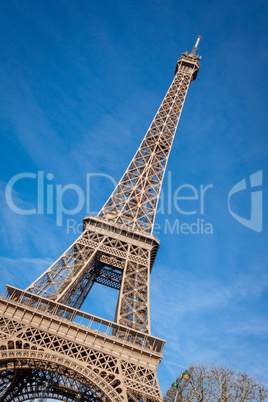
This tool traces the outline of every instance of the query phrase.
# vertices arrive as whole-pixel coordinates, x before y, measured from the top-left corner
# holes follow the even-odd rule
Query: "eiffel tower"
[[[97,216],[86,216],[83,221],[83,232],[59,259],[25,290],[8,285],[0,301],[0,402],[8,402],[52,398],[67,401],[153,402],[163,400],[157,378],[157,368],[161,360],[165,341],[150,334],[149,293],[149,279],[160,242],[153,234],[153,229],[158,199],[169,155],[188,89],[191,82],[196,79],[201,57],[195,53],[200,39],[199,36],[191,53],[186,52],[178,59],[175,71],[175,77],[140,146],[125,173],[110,197]],[[95,282],[119,290],[114,322],[79,310]]]

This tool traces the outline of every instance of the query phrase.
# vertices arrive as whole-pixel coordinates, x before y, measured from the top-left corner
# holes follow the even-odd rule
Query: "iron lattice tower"
[[[197,78],[200,57],[195,54],[200,38],[199,36],[191,53],[183,53],[177,62],[174,79],[139,148],[119,183],[97,216],[87,216],[84,220],[83,232],[58,260],[24,291],[7,284],[5,293],[0,299],[0,402],[23,401],[35,398],[43,399],[49,397],[67,401],[113,401],[150,402],[162,400],[156,372],[162,357],[162,351],[165,341],[150,335],[149,292],[149,276],[160,244],[153,234],[153,228],[157,204],[168,158],[190,83]],[[95,282],[119,290],[114,322],[80,311],[82,305]]]

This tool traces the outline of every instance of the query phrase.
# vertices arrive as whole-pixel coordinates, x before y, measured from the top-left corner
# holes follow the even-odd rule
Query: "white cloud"
[[[6,284],[17,287],[21,289],[25,289],[53,263],[53,260],[47,258],[43,259],[39,258],[14,258],[0,257],[0,261],[1,281],[1,290],[2,292]]]

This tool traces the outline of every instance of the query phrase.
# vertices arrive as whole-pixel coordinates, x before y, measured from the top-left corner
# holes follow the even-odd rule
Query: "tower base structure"
[[[65,305],[7,285],[5,294],[0,298],[0,402],[25,401],[35,397],[47,397],[61,399],[67,401],[108,401],[121,402],[125,401],[142,402],[162,401],[156,370],[162,358],[162,351],[165,341],[152,336],[81,311]]]

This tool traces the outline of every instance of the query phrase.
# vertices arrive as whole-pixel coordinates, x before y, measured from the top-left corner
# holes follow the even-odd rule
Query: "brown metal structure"
[[[83,232],[61,257],[24,291],[7,285],[5,293],[0,299],[0,402],[33,400],[38,397],[40,401],[49,397],[66,401],[76,401],[153,402],[162,400],[157,378],[157,367],[161,360],[164,341],[150,335],[149,290],[149,277],[160,243],[153,234],[153,228],[157,204],[167,162],[189,85],[197,77],[200,57],[196,55],[199,36],[191,54],[183,53],[178,60],[173,81],[137,152],[119,183],[97,217],[89,216],[85,218]],[[119,290],[114,323],[79,310],[95,282]]]

